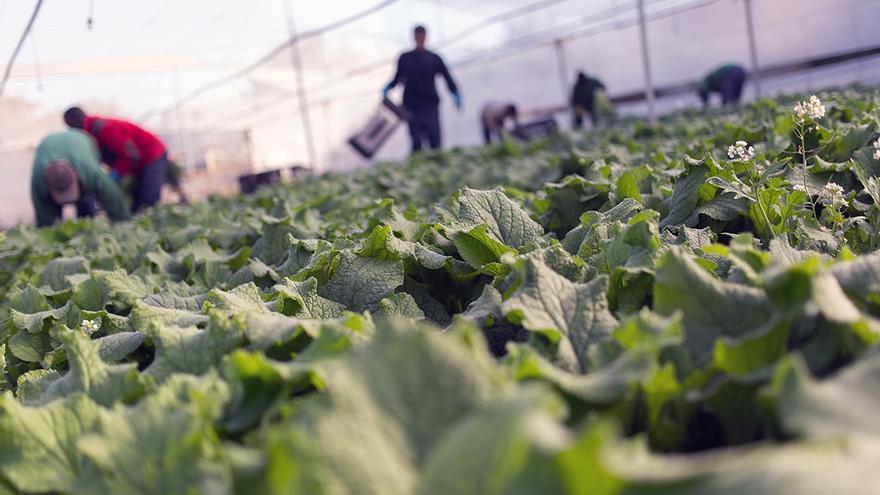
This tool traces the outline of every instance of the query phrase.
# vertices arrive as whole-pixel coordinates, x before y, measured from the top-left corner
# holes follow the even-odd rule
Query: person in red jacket
[[[153,206],[160,200],[162,186],[167,182],[168,164],[166,147],[158,137],[133,123],[124,120],[87,115],[80,107],[71,107],[64,112],[64,122],[72,128],[82,129],[94,137],[99,147],[103,161],[111,166],[111,175],[118,179],[127,176],[135,176],[132,211],[136,212],[146,207]]]

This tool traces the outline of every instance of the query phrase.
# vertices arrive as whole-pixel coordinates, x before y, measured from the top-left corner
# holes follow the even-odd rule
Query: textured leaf
[[[77,286],[70,300],[82,310],[97,311],[103,310],[109,301],[109,288],[102,280],[94,278],[89,278]]]
[[[0,347],[0,393],[1,393],[9,388],[6,365],[6,345],[2,344]]]
[[[260,238],[254,243],[252,255],[270,266],[281,263],[285,259],[290,247],[289,235],[297,233],[295,229],[286,223],[275,223],[273,224],[264,224]]]
[[[632,171],[627,171],[621,174],[616,183],[616,192],[620,198],[630,198],[637,201],[641,201],[641,194],[639,188],[637,179],[635,175]]]
[[[749,209],[749,203],[747,199],[743,198],[735,198],[732,194],[725,193],[696,208],[690,216],[684,223],[692,226],[697,224],[699,220],[699,215],[705,215],[715,220],[722,221],[730,221],[742,215],[747,216]]]
[[[873,254],[862,256],[855,260],[839,263],[831,267],[832,274],[836,277],[842,288],[848,292],[856,294],[862,297],[866,297],[873,294],[880,294],[880,253],[873,253]]]
[[[575,368],[584,371],[588,368],[587,351],[590,345],[608,338],[617,322],[609,310],[606,296],[607,278],[602,277],[585,284],[571,282],[535,259],[527,259],[520,268],[522,280],[516,291],[503,303],[503,309],[508,317],[520,322],[526,328],[533,331],[558,333],[561,337],[558,351],[561,358]]]
[[[432,451],[453,427],[499,394],[488,363],[450,336],[437,334],[430,329],[390,325],[381,327],[374,340],[326,375],[327,393],[304,404],[294,424],[273,435],[275,442],[271,450],[269,476],[275,491],[286,492],[305,490],[311,493],[411,493],[415,486],[419,467],[426,463]],[[293,466],[302,467],[291,472]]]
[[[406,293],[395,293],[379,302],[380,314],[384,317],[402,317],[414,319],[425,319],[425,315],[412,296]]]
[[[156,348],[154,360],[143,372],[162,382],[174,373],[186,373],[198,375],[206,372],[220,360],[222,356],[239,344],[242,339],[240,330],[233,325],[220,321],[218,316],[203,330],[193,327],[178,327],[155,323],[144,332]]]
[[[880,400],[875,392],[880,384],[880,354],[875,352],[853,365],[822,381],[813,380],[802,361],[790,360],[783,362],[773,379],[779,418],[784,429],[791,434],[814,439],[838,438],[848,436],[862,438],[870,436],[880,440],[880,419],[876,414]]]
[[[298,282],[286,279],[272,289],[276,292],[280,305],[279,311],[286,315],[310,319],[330,319],[340,317],[345,309],[342,305],[318,295],[317,279],[310,278],[303,282]]]
[[[685,222],[693,213],[699,201],[699,189],[704,184],[706,175],[709,170],[704,166],[699,166],[690,168],[687,175],[676,182],[670,201],[670,209],[668,215],[661,220],[660,225],[661,230],[669,226],[679,225]]]
[[[285,316],[279,313],[249,313],[243,316],[245,336],[253,348],[264,350],[272,346],[286,341],[296,336],[301,329],[311,325],[320,326],[320,322],[312,322],[293,317]]]
[[[98,343],[92,341],[79,331],[68,331],[60,333],[59,337],[67,354],[70,368],[66,374],[48,384],[38,402],[44,404],[61,397],[80,392],[84,393],[98,404],[109,406],[127,396],[132,396],[140,391],[140,385],[137,380],[136,364],[108,365],[101,358]]]
[[[99,345],[99,355],[101,360],[105,362],[112,363],[122,360],[141,346],[145,339],[144,333],[136,332],[122,332],[95,339],[95,343]]]
[[[14,327],[26,332],[35,333],[48,330],[48,326],[57,321],[68,324],[68,326],[75,326],[79,317],[79,312],[74,305],[69,303],[57,309],[46,310],[31,314],[22,313],[13,309],[10,312],[10,321]]]
[[[47,286],[53,290],[58,291],[71,287],[72,285],[68,279],[70,275],[87,273],[89,266],[88,261],[83,257],[82,256],[67,258],[57,258],[48,263],[40,274],[40,286]]]
[[[512,248],[497,240],[491,235],[487,224],[481,224],[467,230],[461,230],[453,233],[452,240],[462,258],[466,262],[474,268],[480,269],[494,263],[498,263],[504,254],[515,252]]]
[[[215,308],[219,310],[235,314],[248,313],[268,313],[269,310],[263,300],[260,289],[252,283],[236,287],[229,291],[225,291],[218,289],[214,289],[210,291],[207,297],[206,308]]]
[[[44,407],[31,407],[20,404],[8,391],[0,399],[0,473],[19,490],[30,492],[61,492],[76,491],[77,483],[89,480],[96,474],[94,467],[83,455],[76,444],[81,436],[94,428],[101,407],[83,395],[75,395],[63,400],[56,401]],[[82,488],[90,486],[83,483]]]
[[[48,332],[31,333],[24,331],[18,331],[7,343],[11,354],[22,361],[33,363],[38,363],[42,361],[46,353],[53,349],[53,345]]]
[[[364,245],[358,253],[363,256],[389,260],[411,260],[426,268],[433,270],[441,269],[450,261],[450,257],[436,252],[421,244],[402,240],[395,237],[390,226],[381,225],[374,228],[369,237],[364,241]]]
[[[695,358],[707,359],[716,338],[723,336],[736,337],[761,326],[767,319],[772,310],[769,298],[759,289],[720,281],[692,260],[676,250],[672,250],[663,256],[658,263],[654,293],[654,309],[661,314],[670,315],[678,311],[682,312],[686,335],[685,344]]]
[[[713,454],[660,456],[647,454],[632,448],[610,450],[606,447],[603,457],[611,472],[624,482],[624,493],[635,495],[738,495],[747,493],[751,495],[823,495],[829,493],[844,493],[856,495],[870,495],[877,491],[870,481],[880,454],[877,444],[859,444],[823,443],[819,444],[791,444],[783,447],[735,450]]]
[[[100,483],[90,487],[98,493],[231,493],[229,474],[219,458],[219,453],[212,440],[211,423],[220,417],[222,405],[229,396],[224,384],[213,375],[202,379],[173,377],[158,390],[133,407],[117,406],[111,410],[101,410],[93,432],[82,436],[76,443],[79,452],[94,464],[101,473]]]
[[[403,284],[403,267],[401,262],[360,257],[349,251],[341,251],[339,265],[337,270],[326,284],[318,288],[318,294],[326,298],[341,304],[351,311],[360,312],[366,310],[376,311],[379,302]]]
[[[490,233],[503,244],[517,248],[540,239],[543,234],[542,228],[528,216],[528,215],[519,205],[508,198],[500,190],[482,191],[465,188],[459,193],[458,197],[460,208],[458,220],[467,225],[475,225],[486,224]]]
[[[202,325],[208,322],[208,317],[203,314],[184,310],[150,305],[140,301],[135,301],[131,313],[131,318],[134,328],[144,330],[154,323],[159,323],[180,326],[191,326]]]
[[[62,376],[57,370],[47,369],[38,369],[24,373],[18,377],[16,385],[16,397],[23,403],[38,403],[45,393],[48,386]]]
[[[562,492],[561,482],[554,472],[550,452],[563,449],[569,439],[567,433],[553,416],[557,405],[550,394],[531,393],[510,401],[499,402],[463,421],[453,429],[431,455],[415,490],[417,494],[445,494],[472,495],[540,492],[545,493]]]

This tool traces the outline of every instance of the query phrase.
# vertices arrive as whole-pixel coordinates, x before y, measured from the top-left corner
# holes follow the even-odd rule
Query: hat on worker
[[[75,203],[80,200],[80,188],[78,178],[75,170],[71,163],[66,160],[56,160],[49,163],[44,172],[43,176],[51,197],[55,203],[61,205]]]

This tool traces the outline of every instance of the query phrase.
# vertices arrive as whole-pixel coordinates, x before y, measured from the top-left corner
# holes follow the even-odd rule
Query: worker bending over
[[[746,79],[746,72],[741,66],[733,64],[727,64],[716,69],[710,73],[700,82],[699,89],[699,97],[703,103],[704,107],[708,107],[711,93],[720,93],[722,100],[722,105],[735,105],[739,103],[741,96],[744,83]]]
[[[113,221],[129,219],[129,212],[122,192],[101,166],[99,154],[91,137],[78,129],[48,135],[38,145],[32,169],[31,184],[31,197],[38,227],[48,226],[62,217],[62,206],[75,203],[78,217],[90,217],[95,215],[97,211],[96,199]]]
[[[499,141],[503,140],[502,132],[505,131],[505,123],[509,120],[512,124],[514,129],[519,126],[517,107],[511,103],[488,103],[481,109],[480,119],[485,143],[489,145],[495,138]]]
[[[84,130],[93,136],[98,143],[103,161],[111,167],[111,176],[117,179],[131,175],[135,180],[132,211],[136,212],[144,208],[156,205],[161,197],[161,189],[168,179],[168,161],[165,145],[158,137],[135,124],[124,120],[87,115],[80,107],[72,107],[64,112],[64,122],[72,128]]]

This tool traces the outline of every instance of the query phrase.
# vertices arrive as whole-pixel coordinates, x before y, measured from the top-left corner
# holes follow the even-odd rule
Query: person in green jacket
[[[746,71],[740,66],[733,64],[726,64],[714,70],[703,78],[700,83],[698,92],[704,107],[708,107],[709,103],[710,94],[716,92],[720,94],[722,99],[722,105],[735,105],[739,103],[741,96],[743,86],[747,76]]]
[[[48,226],[61,218],[62,206],[69,204],[76,204],[78,217],[93,217],[97,211],[96,198],[112,221],[130,219],[130,213],[122,192],[100,165],[98,150],[93,140],[84,132],[76,130],[48,134],[40,143],[37,148],[32,170],[31,183],[31,196],[36,215],[36,222],[38,227]]]

